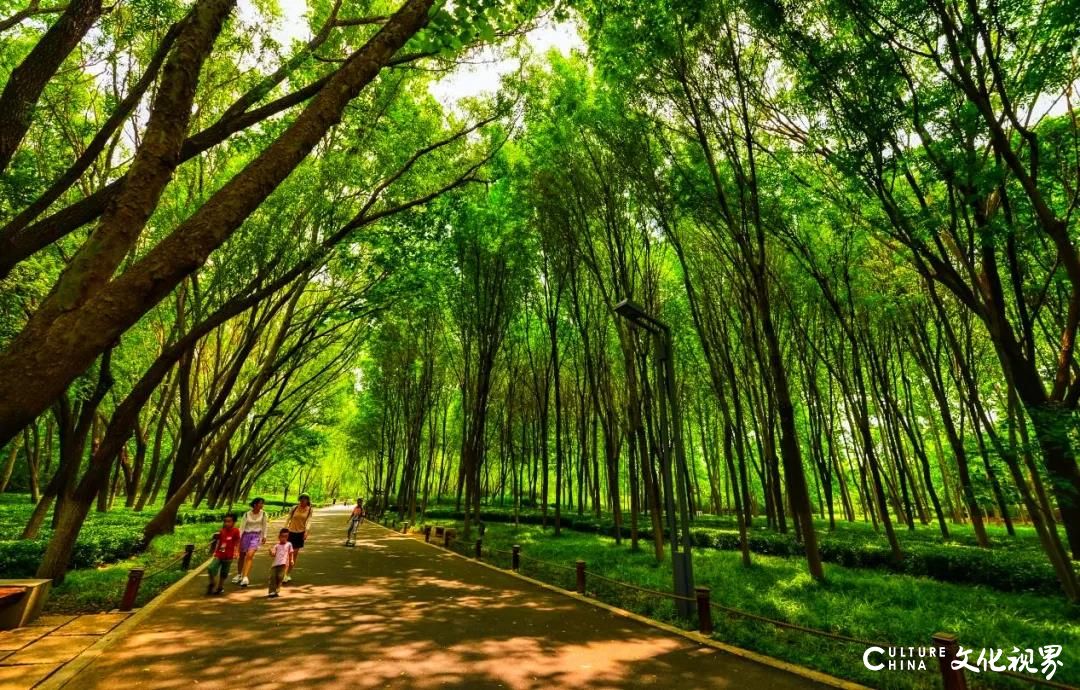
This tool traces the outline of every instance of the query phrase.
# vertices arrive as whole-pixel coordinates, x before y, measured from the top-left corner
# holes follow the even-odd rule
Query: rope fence
[[[178,564],[181,572],[189,571],[196,548],[195,544],[187,544],[183,551],[161,564],[157,565],[147,573],[147,568],[135,568],[129,569],[128,574],[118,607],[118,611],[125,612],[131,611],[135,606],[142,583],[162,575],[175,569]],[[267,511],[269,520],[276,520],[287,514],[289,509],[283,507],[273,512]],[[212,554],[216,548],[217,540],[217,532],[210,539],[207,553]]]
[[[620,581],[593,573],[589,573],[590,580],[598,580],[612,584],[629,590],[636,591],[643,594],[670,599],[674,601],[681,600],[686,601],[695,602],[697,598],[683,596],[672,592],[663,592]]]
[[[497,567],[519,573],[599,601],[618,602],[623,608],[628,600],[633,601],[633,608],[655,618],[678,619],[676,601],[696,603],[698,632],[711,637],[714,631],[712,615],[714,611],[733,617],[745,619],[838,642],[886,649],[900,645],[873,641],[785,621],[712,602],[709,588],[697,586],[694,598],[658,590],[618,580],[586,570],[586,563],[580,560],[573,566],[543,560],[522,554],[520,545],[514,545],[510,551],[483,546],[482,539],[476,540],[475,546],[457,540],[455,529],[442,526],[425,525],[420,531],[428,542],[434,541],[460,555],[485,561]],[[955,636],[945,633],[936,633],[931,638],[932,646],[945,651],[938,659],[944,690],[966,690],[967,682],[962,669],[952,669],[952,662],[958,658],[959,644]],[[1066,690],[1078,690],[1073,686],[1005,669],[997,674],[1036,686]]]
[[[752,620],[825,638],[848,643],[852,643],[867,647],[874,646],[889,647],[890,643],[875,642],[819,629],[813,628],[775,619],[719,604],[714,602],[710,602],[711,608],[733,616]]]
[[[176,565],[180,564],[180,570],[184,572],[189,571],[196,548],[194,544],[186,544],[184,551],[148,572],[143,568],[133,568],[128,570],[128,575],[118,608],[122,612],[131,611],[135,605],[141,584],[174,569]],[[268,520],[273,521],[288,515],[293,506],[287,507],[283,506],[272,512],[267,510]],[[208,554],[213,554],[216,548],[218,534],[216,532],[209,541]]]
[[[164,564],[159,566],[154,570],[149,573],[143,575],[143,580],[149,580],[169,570],[179,563],[183,561],[186,556],[186,552],[182,552]]]
[[[142,583],[175,569],[178,564],[180,572],[185,572],[191,568],[191,560],[195,551],[195,544],[188,544],[183,551],[162,564],[158,565],[148,573],[145,568],[133,568],[129,570],[118,608],[122,612],[129,612],[134,608]]]

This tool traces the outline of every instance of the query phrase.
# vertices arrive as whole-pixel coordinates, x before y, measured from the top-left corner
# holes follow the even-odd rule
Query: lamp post
[[[691,617],[694,609],[694,582],[692,566],[687,487],[688,475],[685,448],[683,440],[681,412],[676,393],[671,330],[668,324],[648,314],[640,305],[626,299],[615,305],[615,313],[654,336],[657,378],[663,393],[659,396],[660,410],[659,430],[661,451],[661,468],[664,504],[669,529],[675,594],[682,598],[676,600],[678,611],[682,617]],[[676,502],[678,508],[679,534],[676,533]],[[676,467],[677,485],[673,482],[672,464]]]

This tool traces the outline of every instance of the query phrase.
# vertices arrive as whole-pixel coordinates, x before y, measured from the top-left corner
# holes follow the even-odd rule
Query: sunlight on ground
[[[777,672],[708,649],[705,654],[685,640],[590,607],[404,537],[368,525],[354,549],[344,549],[337,543],[312,541],[293,580],[278,600],[267,600],[263,588],[233,589],[224,597],[208,598],[203,595],[204,580],[199,578],[99,662],[83,687],[233,688],[227,669],[245,668],[245,682],[252,685],[359,688],[511,688],[527,690],[554,688],[673,688],[758,687],[750,679]],[[330,534],[334,519],[327,515],[315,533]],[[257,562],[255,580],[263,576],[266,561]],[[251,666],[251,659],[283,661]],[[796,677],[796,686],[810,687]]]

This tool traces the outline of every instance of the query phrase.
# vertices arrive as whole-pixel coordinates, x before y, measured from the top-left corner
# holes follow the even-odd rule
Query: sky
[[[460,99],[495,93],[498,89],[501,77],[516,70],[520,64],[518,59],[507,55],[504,49],[485,47],[451,72],[432,84],[430,91],[443,105],[452,108]],[[547,18],[526,34],[525,42],[534,55],[542,55],[555,48],[565,55],[576,49],[584,49],[584,44],[575,22],[567,21],[556,23]],[[304,41],[310,39],[310,28],[304,16],[307,9],[307,0],[277,0],[283,17],[269,30],[274,39],[284,47],[288,47],[293,40]],[[245,21],[255,21],[258,15],[251,0],[241,0],[238,4],[238,12]]]
[[[467,64],[460,64],[455,70],[432,85],[431,92],[444,105],[451,106],[462,98],[495,93],[498,89],[501,77],[515,71],[521,63],[517,58],[507,56],[498,48],[485,47]],[[536,55],[543,55],[553,48],[565,55],[576,49],[583,50],[585,46],[575,23],[571,21],[555,23],[548,18],[526,34],[525,41],[531,51]]]

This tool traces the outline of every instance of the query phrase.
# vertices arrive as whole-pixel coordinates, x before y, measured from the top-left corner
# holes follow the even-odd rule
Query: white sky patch
[[[502,77],[520,68],[521,58],[510,54],[509,46],[498,46],[486,46],[475,52],[448,74],[432,83],[429,91],[445,107],[454,108],[460,100],[493,94],[498,91]],[[554,49],[566,56],[575,50],[585,50],[585,45],[576,22],[572,20],[556,22],[546,17],[541,23],[524,35],[524,42],[530,55],[541,56]],[[307,17],[307,0],[277,0],[281,17],[268,29],[271,35],[287,53],[293,41],[307,42],[312,36]],[[244,22],[253,24],[264,21],[253,0],[239,0],[237,8],[238,17]]]
[[[306,0],[278,0],[278,4],[281,10],[282,17],[271,29],[271,34],[283,47],[288,48],[293,40],[307,42],[311,37],[311,33],[306,15],[307,11],[307,5]],[[251,0],[240,0],[242,4]]]
[[[279,43],[284,51],[288,54],[293,41],[307,42],[312,35],[307,17],[307,0],[276,0],[280,16],[269,28],[269,32],[272,38]],[[255,0],[238,0],[236,12],[236,17],[245,24],[256,25],[265,22],[266,18],[256,5]]]
[[[447,75],[432,83],[429,90],[440,103],[452,109],[460,100],[493,94],[498,91],[502,77],[520,68],[522,60],[510,54],[506,46],[486,46],[473,55],[467,63],[462,63]],[[554,48],[566,56],[575,50],[584,50],[585,46],[576,22],[571,20],[556,23],[546,18],[542,23],[525,34],[524,41],[532,55],[543,55]]]

